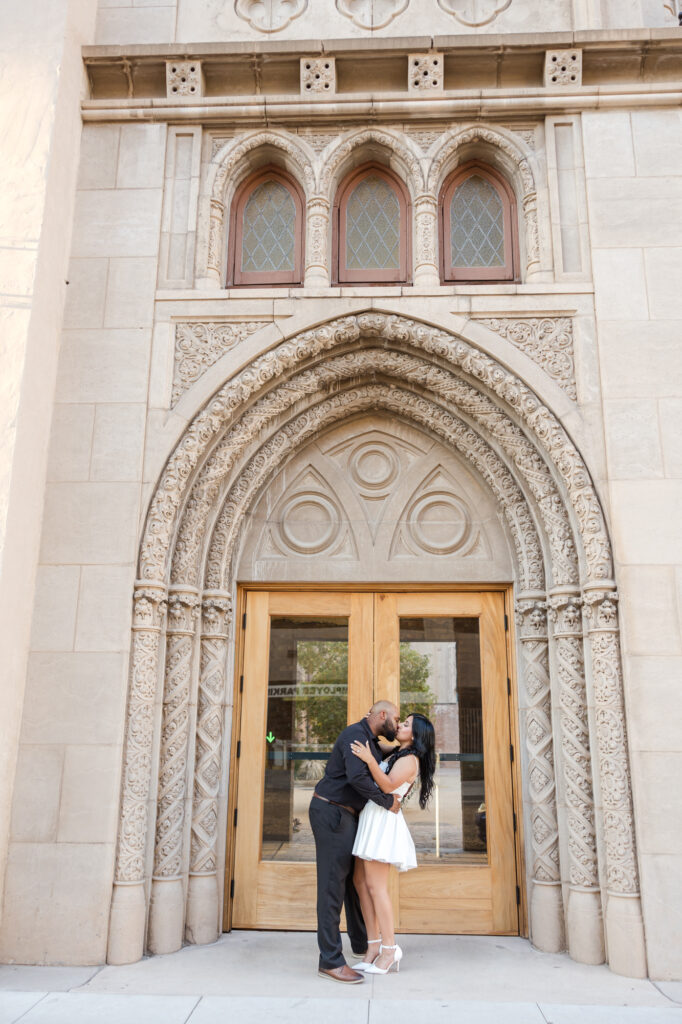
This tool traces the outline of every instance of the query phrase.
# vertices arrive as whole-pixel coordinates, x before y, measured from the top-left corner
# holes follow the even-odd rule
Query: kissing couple
[[[419,805],[425,808],[432,791],[436,761],[434,725],[423,714],[411,713],[401,723],[397,705],[382,699],[374,704],[365,718],[345,728],[335,742],[324,773],[315,788],[308,813],[316,844],[319,975],[344,984],[360,984],[365,973],[384,974],[399,967],[403,953],[395,941],[393,911],[388,885],[390,865],[403,872],[417,867],[415,847],[400,805],[419,777]],[[354,957],[359,960],[354,970],[346,963],[342,949],[340,923],[341,907],[345,906],[347,928]]]

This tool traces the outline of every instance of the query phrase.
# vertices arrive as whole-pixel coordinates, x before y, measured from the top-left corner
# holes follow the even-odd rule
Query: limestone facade
[[[655,2],[496,0],[335,0],[322,21],[313,0],[62,3],[67,46],[53,102],[43,98],[46,153],[31,225],[12,207],[7,237],[35,241],[34,264],[13,261],[23,313],[10,316],[8,441],[3,468],[5,548],[2,593],[11,663],[2,696],[5,737],[0,810],[8,817],[0,953],[7,962],[120,963],[216,938],[222,921],[235,679],[238,582],[513,583],[528,934],[534,945],[635,976],[682,978],[680,794],[671,782],[682,760],[681,629],[682,367],[679,354],[682,197],[682,40],[674,7]],[[472,160],[491,168],[509,183],[519,233],[514,281],[443,284],[439,198],[449,175]],[[409,260],[404,283],[335,284],[335,200],[345,175],[368,164],[391,169],[409,195]],[[246,177],[268,166],[292,177],[304,195],[303,280],[297,285],[228,286],[233,199]],[[21,191],[17,172],[4,194]]]

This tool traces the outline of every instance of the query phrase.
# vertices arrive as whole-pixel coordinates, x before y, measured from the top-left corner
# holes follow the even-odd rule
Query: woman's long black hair
[[[421,809],[425,809],[432,793],[434,784],[433,780],[436,767],[435,732],[432,722],[421,713],[414,712],[406,717],[412,717],[412,731],[413,735],[410,747],[399,750],[388,758],[388,771],[400,757],[411,754],[417,757],[419,762],[420,786],[419,802]]]

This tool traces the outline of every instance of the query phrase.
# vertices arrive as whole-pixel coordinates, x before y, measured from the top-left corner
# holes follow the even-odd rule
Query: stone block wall
[[[142,472],[166,137],[165,125],[85,126],[76,196],[68,285],[45,490],[44,518],[14,802],[5,912],[0,935],[0,956],[26,962],[40,960],[40,949],[50,949],[49,959],[77,964],[102,963],[105,957],[117,823],[130,635],[130,608],[142,503]],[[71,941],[62,940],[67,922]]]
[[[682,817],[682,792],[675,782],[682,767],[682,515],[682,305],[679,298],[682,275],[682,116],[678,110],[638,110],[582,114],[585,169],[594,278],[607,469],[606,491],[621,603],[625,682],[642,893],[650,972],[654,978],[679,977],[682,972],[682,852],[679,841],[679,823]]]

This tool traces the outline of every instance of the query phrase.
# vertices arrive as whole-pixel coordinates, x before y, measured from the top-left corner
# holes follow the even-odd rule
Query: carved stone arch
[[[581,560],[587,581],[583,589],[589,618],[601,783],[604,806],[605,874],[609,890],[606,919],[609,930],[609,953],[612,964],[633,963],[632,949],[644,955],[632,819],[614,585],[611,580],[610,545],[599,501],[581,456],[555,416],[520,379],[488,355],[449,332],[407,317],[371,312],[344,317],[302,333],[265,353],[221,388],[188,427],[160,479],[150,506],[140,551],[139,578],[135,593],[131,679],[126,731],[122,810],[110,931],[110,960],[123,963],[132,949],[141,953],[145,916],[144,853],[151,771],[151,751],[157,671],[167,588],[165,582],[180,518],[189,494],[226,432],[250,419],[256,428],[264,409],[258,405],[272,388],[301,370],[301,397],[326,394],[324,363],[313,372],[302,369],[337,349],[339,353],[377,337],[387,359],[422,358],[433,365],[419,370],[420,382],[410,384],[409,404],[419,410],[437,404],[441,417],[449,416],[446,394],[461,415],[477,420],[499,450],[506,421],[521,432],[512,437],[506,459],[531,486],[531,475],[544,464],[560,484],[556,499],[569,507],[577,524]],[[174,613],[169,629],[184,651],[180,638],[191,633],[198,588],[179,580],[170,588]],[[558,616],[559,638],[575,637],[581,599],[575,582],[552,596],[552,611]],[[224,642],[230,595],[224,590],[203,591],[202,642],[211,635],[210,616],[221,618]],[[156,883],[172,895],[175,916],[183,927],[182,878],[159,878]],[[286,414],[292,403],[275,387],[271,396]],[[208,889],[215,886],[215,872],[196,872]],[[584,715],[584,687],[574,697]],[[524,445],[531,442],[530,462],[525,466]],[[193,887],[193,908],[200,906],[199,892]],[[190,661],[182,654],[184,675],[190,671]],[[167,759],[161,763],[165,793]],[[576,823],[576,842],[584,834]],[[158,804],[167,821],[169,809]],[[209,807],[204,821],[212,821]],[[216,492],[211,507],[222,496]]]
[[[176,527],[178,514],[189,491],[188,484],[200,463],[206,460],[226,425],[274,379],[289,376],[297,365],[338,347],[355,342],[361,337],[377,337],[437,356],[448,365],[461,370],[473,383],[480,382],[526,429],[539,438],[543,452],[562,482],[578,523],[586,564],[586,577],[598,581],[612,578],[610,545],[601,508],[588,471],[563,427],[530,389],[509,370],[471,344],[446,331],[413,319],[376,312],[344,317],[306,331],[264,353],[222,387],[192,421],[165,467],[151,503],[140,550],[139,574],[141,579],[164,580],[171,553],[171,538]],[[306,385],[313,389],[320,384],[312,378]]]
[[[448,175],[460,164],[476,157],[489,162],[505,176],[517,195],[519,211],[523,218],[524,230],[520,232],[527,277],[536,272],[540,264],[540,252],[537,205],[538,201],[538,188],[534,154],[517,135],[496,126],[478,124],[470,126],[454,128],[445,133],[439,141],[438,148],[433,153],[427,176],[427,192],[437,196]]]
[[[380,372],[398,381],[409,381],[411,385],[454,405],[476,424],[476,430],[486,429],[486,417],[490,424],[489,434],[520,470],[522,479],[529,480],[529,493],[534,495],[549,538],[553,582],[562,584],[578,581],[578,571],[575,543],[566,511],[550,473],[518,426],[512,423],[491,401],[453,374],[417,354],[391,350],[366,348],[330,358],[280,384],[258,400],[216,445],[194,485],[178,531],[171,570],[171,583],[197,585],[199,580],[199,542],[205,530],[205,518],[217,499],[222,483],[233,471],[238,459],[240,446],[246,451],[281,414],[343,381],[365,374]]]
[[[404,180],[413,199],[422,192],[425,184],[420,152],[413,140],[403,133],[392,129],[369,128],[354,130],[340,137],[325,153],[325,160],[320,170],[317,186],[319,194],[332,202],[339,182],[345,173],[362,163],[388,155],[390,165]]]
[[[314,190],[314,173],[315,154],[301,137],[279,130],[263,131],[259,130],[231,139],[215,155],[208,166],[204,193],[208,216],[201,217],[200,230],[207,238],[199,238],[198,253],[205,253],[205,266],[198,268],[199,276],[218,283],[222,283],[226,244],[226,226],[231,199],[242,180],[261,165],[279,162],[299,183],[308,200]]]

